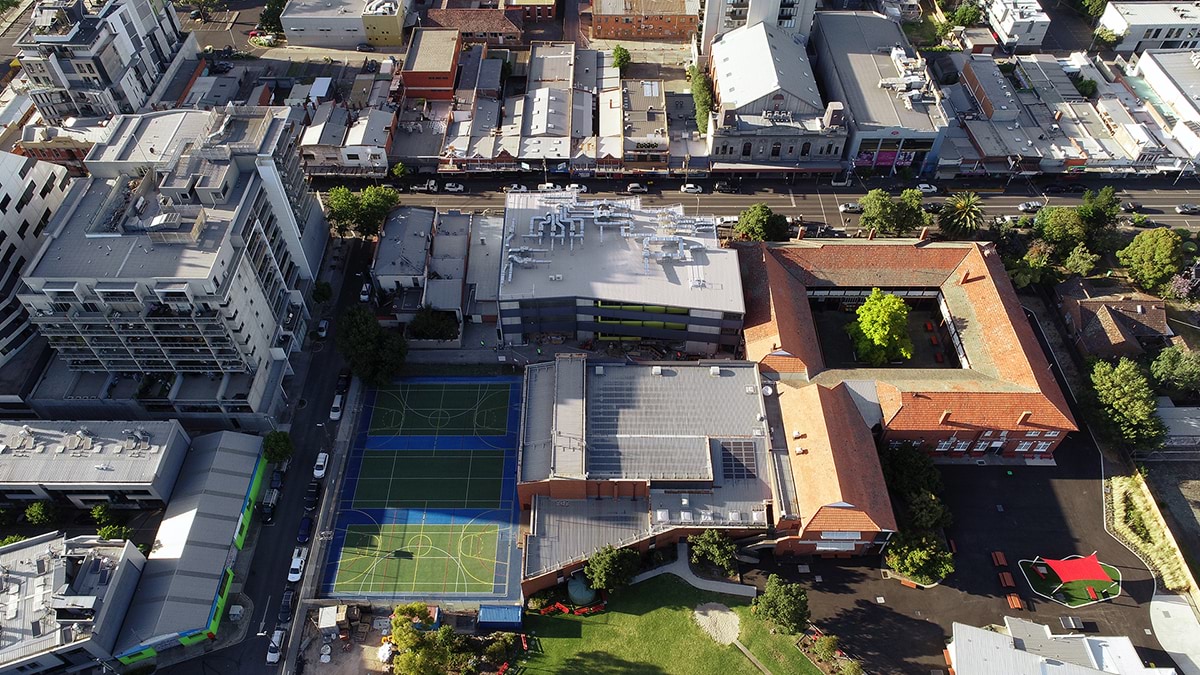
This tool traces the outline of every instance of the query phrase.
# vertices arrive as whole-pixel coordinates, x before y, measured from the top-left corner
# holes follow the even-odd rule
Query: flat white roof
[[[115,421],[52,422],[32,421],[0,421],[0,485],[11,486],[21,484],[56,485],[121,484],[152,483],[158,475],[162,461],[177,443],[188,444],[189,438],[176,421],[148,422]]]
[[[1184,23],[1188,21],[1200,22],[1200,10],[1190,2],[1139,2],[1110,2],[1109,6],[1120,15],[1128,23],[1132,25],[1163,25]]]

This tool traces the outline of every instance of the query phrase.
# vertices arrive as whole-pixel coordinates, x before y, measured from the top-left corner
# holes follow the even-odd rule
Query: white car
[[[450,193],[461,193],[465,192],[465,188],[463,184],[457,183],[446,183],[443,188],[445,192]]]
[[[696,184],[687,183],[680,187],[680,193],[695,194],[703,194],[703,188]]]
[[[360,302],[369,302],[371,295],[371,283],[364,283],[360,290],[360,294],[359,298]]]
[[[537,186],[537,192],[549,192],[558,191],[562,189],[557,185],[553,183],[542,183]]]
[[[292,583],[299,582],[302,577],[304,565],[308,554],[308,549],[302,546],[298,546],[294,548],[292,559],[287,577],[287,581]]]
[[[638,183],[629,183],[625,191],[631,194],[636,194],[647,193],[648,189],[644,186]]]
[[[317,329],[317,336],[322,339],[326,338],[328,334],[330,323],[328,319],[322,319],[319,323]]]
[[[338,421],[341,419],[343,412],[343,403],[344,397],[340,394],[334,396],[335,397],[332,404],[329,417],[331,421]]]
[[[1023,213],[1034,213],[1044,207],[1044,203],[1040,201],[1027,201],[1018,205],[1018,210]]]
[[[269,665],[278,664],[281,659],[283,645],[286,638],[286,631],[282,629],[274,631],[269,644],[265,662]]]
[[[526,193],[530,191],[527,186],[520,184],[512,184],[503,188],[503,192],[522,193]]]
[[[863,212],[861,206],[856,202],[839,204],[838,210],[842,213],[849,213],[854,214]]]
[[[324,478],[327,470],[329,455],[327,452],[320,452],[317,456],[313,471],[313,477],[316,479],[320,479]]]
[[[587,186],[582,184],[572,183],[567,186],[567,190],[582,194],[588,192]]]

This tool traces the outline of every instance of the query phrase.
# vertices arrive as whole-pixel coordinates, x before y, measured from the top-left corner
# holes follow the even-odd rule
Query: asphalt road
[[[869,189],[877,187],[889,189],[896,195],[902,189],[915,186],[916,181],[888,181],[877,179],[843,188],[831,186],[828,180],[795,182],[742,181],[742,194],[713,193],[714,179],[695,180],[706,192],[698,195],[680,193],[679,188],[683,181],[675,179],[656,179],[651,182],[643,181],[650,191],[642,196],[644,205],[655,206],[682,203],[689,213],[734,216],[751,203],[764,202],[775,211],[791,216],[801,216],[806,221],[821,221],[836,226],[857,228],[857,216],[838,213],[839,204],[856,201]],[[1190,177],[1173,184],[1169,181],[1127,181],[1117,186],[1122,199],[1141,202],[1142,212],[1148,219],[1165,225],[1200,230],[1200,217],[1175,214],[1174,206],[1184,203],[1200,203],[1200,181]],[[506,195],[497,189],[516,181],[533,190],[542,178],[540,174],[522,179],[494,180],[469,180],[447,176],[446,181],[464,182],[467,193],[405,193],[401,203],[416,206],[435,206],[442,209],[501,209]],[[1043,185],[1015,179],[1000,193],[980,192],[987,216],[1020,215],[1017,206],[1024,201],[1039,200],[1050,206],[1078,206],[1081,194],[1045,194]],[[599,198],[623,196],[628,180],[581,180],[589,189],[588,196]],[[956,183],[937,183],[942,192],[928,197],[926,201],[941,201],[948,190],[971,189]],[[336,184],[347,184],[345,178],[334,182],[313,181],[317,189],[325,190]],[[1081,183],[1097,190],[1107,183],[1089,180]],[[561,185],[571,181],[552,175],[550,180]],[[423,173],[419,179],[428,180]]]
[[[324,312],[313,318],[313,326],[322,317],[334,322],[328,338],[314,352],[300,401],[294,400],[291,432],[295,453],[285,480],[273,525],[259,527],[253,565],[243,591],[254,602],[254,613],[244,620],[250,622],[249,633],[241,643],[162,670],[173,675],[255,675],[279,670],[264,663],[270,633],[274,630],[281,597],[285,588],[299,586],[285,582],[300,520],[305,514],[302,502],[317,454],[331,443],[337,431],[328,418],[338,374],[345,363],[334,347],[338,308],[357,304],[359,283],[346,282],[336,301],[326,304]],[[362,245],[360,240],[351,240],[347,270],[365,270],[369,263],[370,247]],[[265,619],[266,636],[256,636],[260,623]],[[329,485],[324,485],[321,499],[331,499]]]

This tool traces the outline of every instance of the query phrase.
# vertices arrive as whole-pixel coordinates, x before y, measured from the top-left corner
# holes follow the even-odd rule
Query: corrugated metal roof
[[[123,484],[150,483],[157,478],[166,458],[174,452],[185,452],[190,439],[177,422],[88,421],[84,422],[0,421],[0,486],[24,484],[53,485]]]

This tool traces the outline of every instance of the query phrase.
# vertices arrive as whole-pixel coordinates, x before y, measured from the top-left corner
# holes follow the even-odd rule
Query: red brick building
[[[495,46],[519,44],[523,40],[524,16],[523,11],[485,8],[471,9],[450,8],[428,10],[423,25],[430,28],[450,28],[459,29],[463,44],[482,43]]]
[[[420,98],[436,100],[449,100],[453,98],[455,82],[462,42],[458,29],[436,28],[417,28],[413,32],[402,68],[396,75],[402,85],[404,98],[411,100]]]
[[[523,12],[524,18],[527,22],[536,22],[552,20],[556,17],[556,2],[553,0],[503,0],[503,9],[508,9],[519,10]]]
[[[815,240],[790,245],[750,246],[740,249],[747,310],[745,322],[746,358],[758,363],[764,375],[795,386],[853,384],[866,424],[885,442],[914,442],[938,456],[960,457],[993,454],[1012,458],[1049,459],[1066,434],[1077,429],[1072,414],[1018,300],[998,254],[990,244],[911,241]],[[919,357],[899,367],[871,368],[855,363],[847,348],[822,339],[820,325],[840,313],[852,321],[853,310],[874,287],[902,296],[910,307],[910,332]]]
[[[647,40],[666,40],[687,41],[698,31],[700,10],[698,0],[595,0],[593,6],[592,37],[602,39]]]

